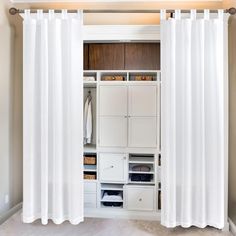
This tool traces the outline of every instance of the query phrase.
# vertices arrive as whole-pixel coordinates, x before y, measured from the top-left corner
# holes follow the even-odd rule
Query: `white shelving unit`
[[[161,192],[160,179],[161,167],[159,164],[160,144],[159,146],[160,130],[160,98],[161,72],[158,70],[106,70],[92,70],[86,71],[85,69],[84,74],[86,76],[94,76],[95,81],[84,81],[84,90],[92,89],[94,98],[93,105],[95,107],[95,111],[93,119],[95,119],[94,126],[94,132],[93,143],[84,146],[84,153],[92,154],[96,154],[97,158],[97,165],[93,167],[89,167],[85,166],[84,170],[88,173],[96,171],[96,180],[85,180],[85,185],[89,185],[88,189],[92,188],[92,193],[86,193],[89,198],[88,199],[87,205],[92,207],[85,207],[85,216],[87,211],[91,217],[112,217],[119,214],[119,216],[128,218],[133,215],[133,218],[139,217],[141,219],[154,219],[159,217],[160,209],[160,190]],[[122,147],[101,147],[100,142],[99,131],[100,117],[99,103],[100,99],[100,90],[101,86],[127,86],[128,89],[131,86],[155,86],[157,93],[157,97],[156,112],[157,110],[156,128],[157,136],[156,147],[129,147],[127,138],[127,145]],[[121,153],[127,156],[128,160],[125,168],[121,169],[126,172],[126,180],[121,182],[104,182],[99,180],[99,156],[103,153]],[[104,200],[103,197],[105,191],[118,191],[122,193],[122,200]],[[145,181],[131,181],[130,175],[137,174],[151,175],[151,180],[147,182]],[[102,81],[102,75],[122,75],[125,79],[122,81]],[[151,81],[135,81],[133,77],[137,75],[150,75],[155,79]],[[150,167],[150,171],[133,171],[131,167],[135,165],[146,165]],[[132,195],[139,205],[139,201],[138,194],[140,193],[143,199],[143,204],[137,206],[137,210],[134,206],[129,207],[132,202]],[[104,206],[106,202],[120,203],[122,206]],[[89,199],[90,197],[92,199],[90,204]],[[148,205],[151,201],[151,206]],[[126,106],[129,107],[130,103]]]

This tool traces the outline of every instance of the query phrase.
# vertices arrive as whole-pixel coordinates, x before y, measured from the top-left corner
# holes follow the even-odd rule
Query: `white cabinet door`
[[[99,159],[99,178],[101,182],[106,182],[123,183],[127,182],[127,168],[128,170],[127,163],[127,155],[125,154],[102,153],[101,153],[100,152]]]
[[[152,211],[155,209],[154,202],[155,197],[154,196],[154,187],[132,187],[128,186],[126,190],[127,208],[129,210],[135,210]]]
[[[100,116],[126,116],[127,114],[127,86],[100,86],[100,97],[99,102],[100,112]]]
[[[100,117],[100,125],[99,132],[100,130],[99,145],[102,147],[126,147],[127,145],[127,118],[125,117]]]
[[[97,206],[97,197],[96,193],[85,193],[84,196],[84,207],[87,208],[96,208]]]
[[[157,146],[157,118],[155,117],[129,117],[129,142],[128,146],[131,147],[140,147],[153,148]]]
[[[131,85],[133,86],[129,86],[129,116],[156,116],[157,114],[157,86],[153,85],[154,86],[142,85],[143,86],[135,85]]]

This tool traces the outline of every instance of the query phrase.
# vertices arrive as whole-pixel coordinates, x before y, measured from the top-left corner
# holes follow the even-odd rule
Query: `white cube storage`
[[[97,206],[97,183],[95,182],[90,181],[92,180],[85,180],[84,183],[84,204],[85,208],[96,208]]]
[[[154,211],[156,207],[156,205],[155,198],[156,200],[155,193],[155,187],[153,186],[133,186],[127,185],[125,189],[125,193],[126,205],[127,210],[146,211]]]
[[[126,183],[127,181],[127,177],[128,159],[127,154],[113,153],[100,153],[99,156],[99,179],[101,183]]]

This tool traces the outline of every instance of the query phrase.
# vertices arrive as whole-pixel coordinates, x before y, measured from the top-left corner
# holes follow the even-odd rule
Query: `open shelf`
[[[84,180],[90,180],[88,181],[95,180],[97,179],[97,155],[93,153],[84,153],[84,171],[83,169],[84,176]]]
[[[153,181],[148,182],[138,181],[131,181],[131,179],[129,179],[128,184],[142,185],[153,185],[156,183]]]
[[[84,153],[96,153],[96,145],[94,144],[88,144],[84,145]]]
[[[123,188],[124,185],[120,184],[101,184],[100,203],[101,207],[108,208],[123,208],[124,197],[124,193]],[[106,202],[108,204],[112,204],[109,206],[105,206]],[[121,204],[121,206],[115,206],[113,205],[118,205],[116,204]]]
[[[95,165],[84,165],[84,171],[87,172],[96,172],[97,170],[97,166]]]
[[[101,190],[110,190],[119,191],[123,191],[123,185],[119,184],[101,184]]]

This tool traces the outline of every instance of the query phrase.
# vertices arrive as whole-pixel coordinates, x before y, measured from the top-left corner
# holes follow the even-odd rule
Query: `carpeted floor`
[[[56,225],[51,222],[46,226],[41,225],[40,221],[36,221],[35,223],[31,224],[23,224],[21,221],[21,212],[19,212],[14,215],[7,221],[0,226],[0,236],[155,236],[181,236],[179,235],[188,236],[231,236],[230,232],[223,232],[219,230],[212,228],[200,229],[193,227],[188,229],[184,229],[179,227],[175,229],[167,229],[159,224],[159,222],[145,221],[113,219],[102,219],[88,218],[82,223],[76,226],[70,225],[67,221],[61,225]]]

